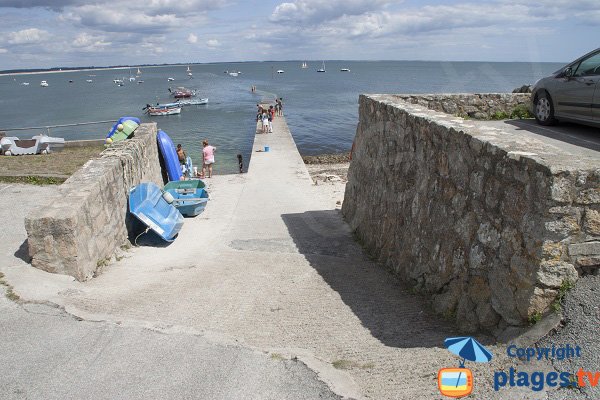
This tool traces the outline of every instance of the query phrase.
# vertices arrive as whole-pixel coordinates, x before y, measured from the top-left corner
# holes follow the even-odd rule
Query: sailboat
[[[308,68],[308,66],[306,62],[303,62],[301,68],[304,69]]]
[[[189,66],[187,66],[187,71],[186,71],[188,76],[190,77],[194,76],[193,75]]]
[[[322,68],[317,70],[317,72],[326,72],[325,65],[325,64],[323,60]]]
[[[129,68],[129,74],[130,72],[129,80],[130,82],[135,81],[136,78],[132,75],[131,70],[131,68]]]
[[[137,68],[136,77],[140,77],[140,76],[142,73],[139,67]]]

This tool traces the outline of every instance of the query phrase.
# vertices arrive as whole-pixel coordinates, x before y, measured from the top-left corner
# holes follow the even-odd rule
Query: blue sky
[[[0,69],[126,64],[179,63],[260,60],[318,60],[322,59],[484,61],[551,61],[566,62],[600,46],[600,0],[478,1],[298,0],[281,1],[189,0],[121,0],[92,2],[80,0],[0,0]]]

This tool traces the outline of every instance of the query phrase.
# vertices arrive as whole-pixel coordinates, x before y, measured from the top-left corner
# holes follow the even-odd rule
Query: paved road
[[[570,123],[563,123],[553,126],[542,126],[532,119],[524,120],[486,121],[477,121],[477,124],[483,124],[499,128],[509,132],[524,135],[540,140],[545,143],[558,147],[575,155],[584,155],[594,157],[600,157],[600,128],[596,128]]]
[[[32,304],[18,305],[4,298],[4,290],[0,286],[0,396],[3,400],[100,399],[174,399],[338,399],[316,375],[301,362],[283,359],[236,346],[225,346],[212,343],[204,337],[184,332],[158,332],[138,327],[121,326],[109,323],[81,321],[55,307]]]

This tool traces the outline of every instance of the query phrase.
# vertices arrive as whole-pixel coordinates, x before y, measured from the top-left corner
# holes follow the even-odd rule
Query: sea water
[[[215,173],[235,173],[238,169],[237,154],[242,154],[246,167],[250,158],[255,128],[256,103],[282,97],[287,122],[301,153],[305,155],[348,151],[352,143],[358,119],[358,95],[364,93],[415,93],[508,92],[524,84],[532,84],[538,79],[560,68],[562,64],[548,63],[427,62],[417,61],[325,61],[326,73],[315,72],[323,66],[321,61],[307,61],[308,69],[301,68],[302,61],[197,64],[190,65],[193,80],[187,76],[187,65],[148,67],[141,67],[141,75],[134,81],[128,80],[138,69],[114,69],[0,76],[0,130],[8,130],[7,134],[25,138],[39,134],[40,130],[12,131],[8,129],[113,120],[123,116],[137,116],[144,122],[152,121],[171,136],[175,144],[180,143],[196,164],[201,161],[201,141],[206,139],[217,148]],[[145,105],[172,101],[168,89],[183,86],[196,90],[199,98],[209,97],[208,105],[184,106],[180,115],[153,117],[145,115],[143,109]],[[43,132],[69,140],[104,138],[112,123],[53,128]],[[112,79],[124,79],[124,86],[117,86]],[[40,87],[41,80],[47,80],[49,87]],[[242,72],[234,77],[225,72]],[[341,72],[341,68],[349,68],[350,72]],[[250,90],[253,85],[258,89],[254,93]]]

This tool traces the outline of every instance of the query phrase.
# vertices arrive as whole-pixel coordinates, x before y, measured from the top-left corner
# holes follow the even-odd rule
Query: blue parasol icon
[[[447,349],[454,354],[459,355],[462,359],[459,368],[465,368],[464,366],[465,360],[484,363],[484,362],[488,362],[492,359],[492,355],[485,347],[472,337],[454,337],[445,339],[444,344]],[[462,373],[459,373],[456,385],[458,387]]]
[[[483,363],[488,362],[492,359],[492,355],[485,347],[472,337],[454,337],[445,339],[444,344],[449,351],[463,358],[460,365],[460,368],[464,368],[464,364],[465,360]]]

